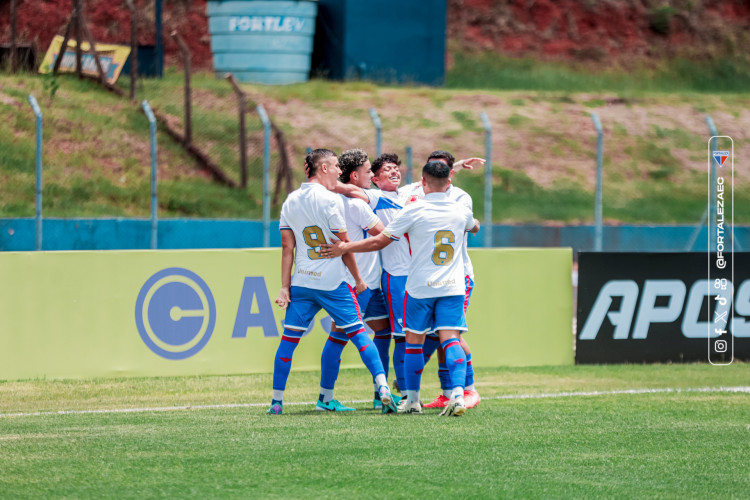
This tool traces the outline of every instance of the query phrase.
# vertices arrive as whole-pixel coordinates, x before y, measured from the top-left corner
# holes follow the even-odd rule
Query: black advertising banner
[[[579,253],[576,352],[576,363],[668,362],[709,361],[715,364],[726,364],[736,360],[750,360],[750,252],[733,252],[733,274],[719,275],[707,272],[709,264],[722,260],[716,254],[696,253],[586,253]]]

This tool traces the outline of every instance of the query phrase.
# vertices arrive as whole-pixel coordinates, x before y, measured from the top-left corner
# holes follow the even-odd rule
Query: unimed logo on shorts
[[[193,272],[183,268],[174,267],[158,271],[146,281],[139,292],[135,308],[135,318],[138,331],[144,343],[156,354],[166,359],[179,360],[188,358],[196,354],[207,344],[213,332],[216,320],[216,308],[214,298],[209,288],[202,278]]]

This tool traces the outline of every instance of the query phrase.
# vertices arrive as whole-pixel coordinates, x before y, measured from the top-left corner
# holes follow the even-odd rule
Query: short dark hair
[[[375,159],[372,163],[372,171],[374,175],[377,175],[378,171],[382,168],[385,163],[393,163],[399,166],[401,165],[401,160],[399,159],[397,154],[391,153],[383,153]]]
[[[334,151],[322,148],[320,149],[316,149],[307,154],[305,161],[305,171],[308,179],[314,177],[321,162],[326,158],[331,156],[335,157],[337,156]]]
[[[339,165],[342,171],[340,178],[341,182],[346,183],[350,182],[352,173],[368,161],[368,155],[361,149],[352,149],[343,152],[339,158]]]
[[[450,174],[450,167],[444,163],[440,161],[428,161],[424,166],[422,172],[423,174],[436,179],[445,179],[449,178]]]
[[[431,153],[428,157],[428,162],[434,159],[441,159],[445,160],[451,170],[452,169],[455,161],[454,156],[450,152],[442,150],[436,150]]]

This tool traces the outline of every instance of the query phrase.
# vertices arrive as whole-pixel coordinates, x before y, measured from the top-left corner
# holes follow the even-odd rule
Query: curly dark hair
[[[444,160],[452,170],[455,160],[454,156],[450,152],[442,150],[437,150],[430,153],[427,161],[429,162],[433,160]]]
[[[399,166],[401,165],[401,161],[396,153],[385,153],[382,154],[372,162],[372,171],[374,175],[377,175],[379,170],[382,168],[385,163],[393,163]]]
[[[349,183],[351,179],[351,173],[356,170],[367,162],[369,158],[365,151],[359,148],[348,150],[343,152],[339,158],[339,165],[342,171],[341,175],[339,178],[342,183]]]
[[[327,149],[316,149],[308,153],[305,159],[305,172],[308,179],[316,175],[318,167],[323,159],[331,156],[336,157],[336,153],[331,150]]]

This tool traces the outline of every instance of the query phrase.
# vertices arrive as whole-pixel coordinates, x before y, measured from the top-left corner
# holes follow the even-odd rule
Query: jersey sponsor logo
[[[216,308],[213,296],[205,281],[192,271],[176,267],[164,269],[156,273],[145,282],[138,295],[135,308],[135,319],[138,332],[146,346],[156,354],[167,359],[177,360],[189,358],[205,347],[213,332],[216,319]]]
[[[301,269],[297,269],[294,273],[304,275],[314,278],[319,278],[322,276],[322,272],[318,272]]]
[[[435,281],[428,281],[427,284],[430,287],[438,287],[451,286],[456,284],[456,280],[454,279],[447,279],[449,280]]]

